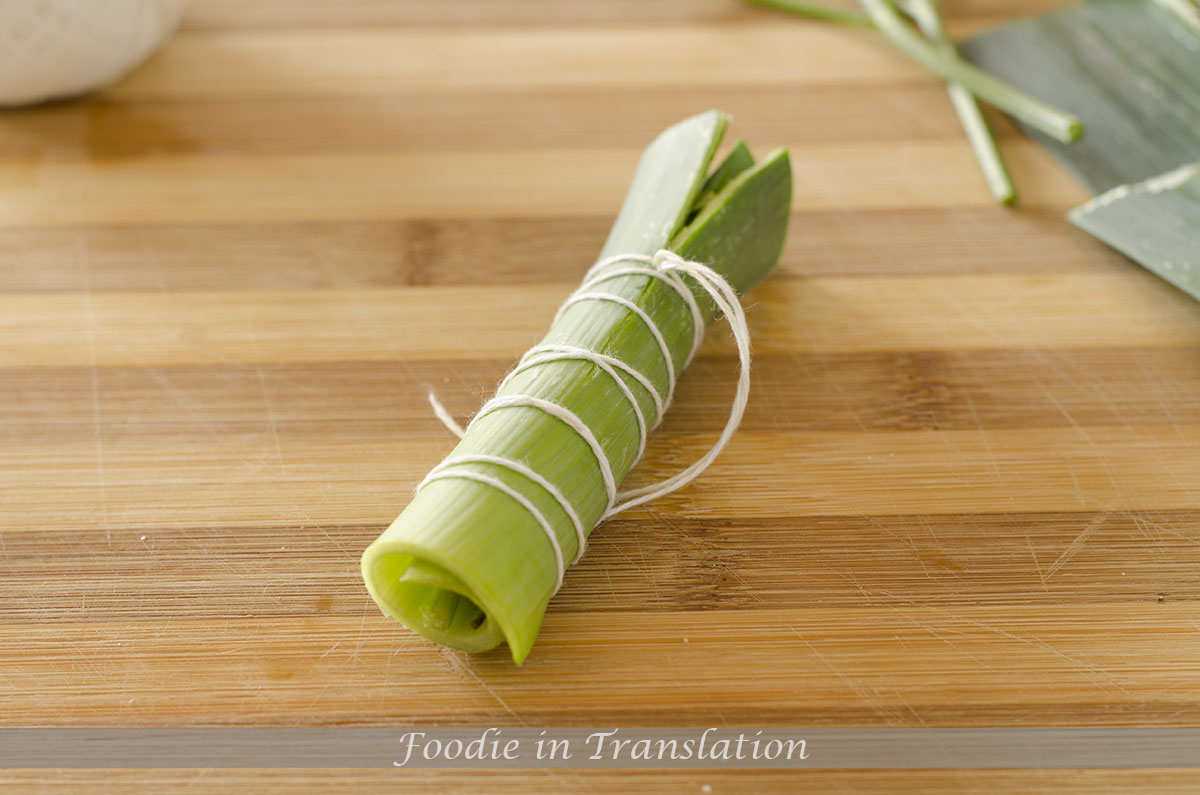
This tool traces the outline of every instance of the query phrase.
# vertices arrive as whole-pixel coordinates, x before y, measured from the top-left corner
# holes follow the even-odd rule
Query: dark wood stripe
[[[931,607],[1096,603],[1160,603],[1200,600],[1200,511],[1119,511],[1109,514],[1079,513],[751,518],[671,519],[655,522],[616,519],[602,525],[593,535],[587,556],[571,572],[555,604],[555,613],[881,607],[916,602]],[[6,598],[0,608],[0,622],[110,621],[362,614],[365,594],[358,569],[358,553],[383,530],[381,526],[314,526],[115,529],[106,538],[48,528],[42,533],[18,533],[6,538]],[[1075,543],[1089,527],[1085,545]]]
[[[426,285],[477,285],[571,281],[579,278],[602,244],[613,219],[607,217],[462,219],[348,223],[80,227],[45,229],[0,229],[0,292],[78,291],[87,283],[92,292],[217,290]],[[1057,212],[928,209],[916,210],[795,212],[781,266],[774,278],[801,276],[863,276],[1045,272],[1044,262],[1055,262],[1055,271],[1108,272],[1134,267],[1126,260],[1067,224]]]
[[[751,432],[954,430],[1200,424],[1200,357],[1188,348],[1134,348],[816,355],[761,355],[754,362],[754,388],[742,427]],[[264,392],[271,400],[272,418],[282,445],[329,437],[342,440],[390,435],[440,437],[446,434],[425,403],[425,385],[433,386],[450,409],[463,417],[475,411],[513,362],[494,360],[456,360],[395,363],[320,363],[256,367],[247,365],[132,368],[101,368],[96,371],[97,403],[93,403],[93,375],[88,369],[0,369],[0,431],[15,443],[93,438],[92,424],[95,410],[104,422],[103,435],[180,440],[221,431],[230,434],[262,432],[268,421]],[[735,358],[700,356],[680,382],[676,400],[661,430],[674,434],[712,433],[724,426],[736,375]]]

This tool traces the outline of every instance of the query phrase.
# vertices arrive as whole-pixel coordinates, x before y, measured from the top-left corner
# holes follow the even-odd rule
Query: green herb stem
[[[992,195],[1000,204],[1011,205],[1016,201],[1016,191],[981,109],[973,96],[960,82],[948,82],[947,91]],[[906,0],[902,8],[911,17],[927,38],[940,50],[948,55],[957,57],[957,51],[943,24],[940,13],[934,0]]]
[[[802,17],[840,24],[857,27],[871,28],[875,25],[868,16],[853,10],[839,8],[819,3],[805,2],[794,0],[745,0],[745,2],[762,7],[787,13]]]
[[[1075,116],[1043,102],[1013,86],[993,77],[962,60],[956,53],[927,42],[904,22],[896,8],[894,0],[859,0],[866,14],[820,4],[793,0],[744,0],[751,4],[803,17],[858,27],[875,28],[888,37],[894,44],[927,69],[975,96],[994,105],[1027,124],[1063,142],[1073,142],[1083,134],[1083,123]],[[968,136],[972,135],[972,129],[968,127]]]
[[[903,20],[893,0],[859,0],[862,6],[878,28],[898,47],[921,65],[948,81],[958,83],[977,97],[1003,110],[1016,118],[1058,140],[1069,143],[1082,136],[1083,126],[1079,118],[1052,106],[974,67],[957,56],[943,53],[926,41]]]

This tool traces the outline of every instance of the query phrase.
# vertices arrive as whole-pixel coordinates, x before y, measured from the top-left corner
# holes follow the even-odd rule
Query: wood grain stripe
[[[0,367],[127,366],[351,360],[514,358],[540,339],[554,311],[573,284],[516,286],[341,289],[165,294],[12,294],[0,297],[0,333],[23,344],[0,349]],[[1200,344],[1200,311],[1187,297],[1142,271],[1132,270],[1117,275],[980,276],[778,280],[767,282],[750,294],[749,316],[757,350],[764,353],[818,353],[1035,348],[1193,347]],[[705,351],[728,353],[732,342],[715,332],[705,342]],[[454,335],[430,334],[430,330],[455,329]]]
[[[761,21],[719,25],[663,25],[462,30],[396,29],[301,31],[228,31],[218,36],[183,32],[148,65],[103,93],[113,100],[288,96],[493,89],[507,92],[547,87],[704,86],[837,84],[891,84],[928,80],[927,73],[870,33],[817,25],[791,24],[773,17]],[[822,63],[819,70],[796,69],[798,49]]]
[[[1164,425],[1039,428],[1033,440],[1025,429],[740,433],[697,484],[636,511],[641,518],[776,517],[860,513],[865,515],[1027,513],[1059,511],[1200,510],[1200,462],[1193,452],[1200,441],[1200,425]],[[35,461],[18,451],[0,451],[6,475],[0,494],[6,506],[0,525],[5,532],[35,532],[44,525],[100,532],[110,527],[145,528],[166,524],[276,526],[282,522],[305,524],[387,524],[404,507],[413,486],[452,448],[452,440],[365,432],[298,436],[271,424],[241,429],[191,427],[127,430],[115,421],[111,429],[66,439],[51,429],[32,428],[23,435],[24,445],[39,450]],[[711,446],[712,434],[658,434],[628,484],[635,485],[676,472]]]
[[[638,157],[635,150],[544,151],[249,156],[169,156],[147,159],[84,162],[51,160],[41,163],[0,160],[0,227],[37,227],[86,224],[393,220],[415,218],[606,215],[620,205]],[[793,209],[965,208],[991,206],[991,199],[980,187],[967,144],[957,141],[810,145],[791,151],[795,182]],[[1013,170],[1030,189],[1030,206],[1066,209],[1085,200],[1087,195],[1029,141],[1012,141],[1006,148]]]
[[[359,152],[498,150],[540,148],[641,148],[656,131],[710,107],[722,108],[737,120],[732,134],[751,142],[789,141],[792,145],[860,141],[959,140],[963,133],[941,86],[932,80],[886,87],[864,86],[851,91],[842,86],[637,87],[533,90],[521,93],[521,113],[510,113],[514,98],[508,93],[464,89],[429,96],[395,90],[373,95],[332,95],[316,103],[309,96],[242,99],[111,101],[100,99],[48,105],[7,113],[0,124],[0,149],[7,157],[70,158],[110,158],[172,154],[237,153],[273,154]],[[991,119],[997,135],[1009,139],[1020,135],[1013,124],[997,114]],[[801,115],[777,113],[779,106],[819,107],[822,112]],[[619,115],[606,110],[618,102],[624,107]],[[918,114],[910,111],[915,105],[928,109]]]
[[[559,0],[457,0],[453,3],[430,3],[425,0],[358,0],[352,3],[330,3],[319,0],[260,0],[249,4],[231,0],[205,0],[191,3],[183,22],[185,30],[270,29],[403,26],[473,27],[575,25],[722,23],[784,18],[728,0],[606,0],[602,3],[566,3]],[[1047,5],[1040,0],[957,0],[946,10],[951,21],[984,24],[997,17],[1036,13]]]
[[[1112,709],[1120,707],[1129,721],[1147,725],[1188,725],[1200,719],[1194,700],[1194,661],[1200,650],[1192,604],[1157,604],[1152,611],[1128,604],[961,606],[951,608],[896,602],[887,610],[888,631],[881,634],[876,607],[733,611],[720,623],[709,613],[548,614],[536,654],[518,668],[499,651],[468,658],[430,645],[370,608],[359,623],[340,617],[170,621],[170,633],[151,622],[110,622],[100,631],[88,621],[0,624],[0,644],[13,655],[6,672],[10,708],[37,725],[140,725],[152,718],[180,725],[203,713],[206,725],[262,725],[295,718],[298,696],[328,725],[371,725],[364,715],[364,690],[377,721],[423,725],[507,725],[514,713],[532,725],[590,725],[600,714],[618,725],[813,725],[902,725],[919,718],[923,725],[988,725],[979,715],[1004,715],[1009,725],[1044,725],[1068,702],[1076,725],[1111,724]],[[1054,670],[1058,700],[1031,697],[1027,677],[997,672]],[[682,710],[653,697],[664,681],[673,682]],[[699,669],[724,685],[717,689],[691,675]],[[648,664],[657,672],[653,681],[643,678]],[[1155,699],[1133,700],[1152,687]],[[62,674],[47,680],[47,667]]]
[[[996,514],[687,519],[653,524],[614,519],[592,535],[587,556],[570,571],[554,607],[555,613],[661,612],[819,608],[888,608],[900,600],[944,608],[963,606],[1122,604],[1156,605],[1200,600],[1200,511],[1124,511],[1107,513]],[[104,543],[56,527],[39,534],[13,533],[6,539],[5,571],[10,580],[0,623],[91,620],[96,623],[216,620],[255,617],[359,616],[363,605],[357,553],[379,534],[380,526],[162,527],[117,531]],[[630,550],[637,548],[638,563],[630,563]]]
[[[724,22],[757,17],[756,10],[725,0],[658,0],[648,3],[637,0],[608,0],[602,3],[566,3],[555,0],[457,0],[453,3],[431,3],[426,0],[358,0],[352,3],[330,3],[317,0],[260,0],[249,5],[235,0],[204,0],[191,3],[182,23],[185,30],[228,30],[352,27],[415,26],[475,27],[610,24],[640,24]]]
[[[750,432],[952,430],[1132,425],[1200,425],[1200,357],[1190,348],[1115,348],[1101,349],[954,351],[841,354],[762,354],[755,357],[752,396],[740,429]],[[446,439],[425,398],[424,385],[434,385],[442,401],[461,417],[470,416],[513,364],[510,359],[449,361],[300,363],[288,365],[222,365],[86,368],[0,369],[0,432],[30,433],[36,425],[41,439],[89,437],[95,413],[120,422],[123,436],[152,435],[186,428],[223,433],[258,432],[271,420],[284,438],[310,440],[329,433],[345,437],[375,434]],[[662,427],[666,433],[717,433],[724,426],[736,376],[736,357],[705,355],[697,359],[680,382],[676,400]]]
[[[0,292],[77,292],[85,279],[92,292],[167,292],[426,285],[504,285],[564,282],[581,273],[600,247],[613,219],[609,216],[567,218],[455,218],[401,221],[157,226],[153,225],[0,229]],[[1123,273],[1136,266],[1067,224],[1057,211],[1022,210],[1019,214],[988,208],[866,211],[810,210],[794,213],[783,259],[772,279],[812,276],[960,275],[970,273],[1045,273],[1045,261],[1055,262],[1055,272]]]

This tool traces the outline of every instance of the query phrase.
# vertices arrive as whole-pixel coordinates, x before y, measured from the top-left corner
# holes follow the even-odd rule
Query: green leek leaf
[[[689,223],[712,198],[722,190],[735,178],[743,172],[753,167],[755,162],[752,153],[743,141],[738,140],[734,144],[727,156],[714,170],[705,181],[688,217]]]
[[[1200,300],[1200,163],[1193,163],[1134,185],[1117,187],[1071,212],[1069,218],[1076,225],[1135,260],[1151,271]]]
[[[1049,14],[1004,25],[967,41],[960,49],[965,57],[992,73],[1051,102],[1068,104],[1082,119],[1088,131],[1084,139],[1068,147],[1028,127],[1029,133],[1095,194],[1123,184],[1139,182],[1200,159],[1200,37],[1152,0],[1089,0]]]
[[[482,652],[506,641],[517,664],[529,654],[556,584],[557,566],[552,545],[531,513],[505,492],[473,480],[447,479],[429,482],[363,555],[362,572],[369,591],[383,611],[431,640],[459,649]],[[687,259],[707,262],[742,293],[769,272],[779,260],[788,223],[792,171],[785,151],[776,151],[755,165],[744,146],[736,147],[710,178],[708,171],[728,121],[723,113],[712,111],[681,122],[660,135],[643,153],[630,190],[600,255],[653,254],[667,246]],[[552,482],[591,529],[608,506],[597,459],[585,441],[561,420],[534,408],[519,406],[490,411],[473,425],[451,455],[492,455],[519,461]],[[620,386],[600,368],[588,361],[560,360],[517,372],[500,393],[536,396],[570,409],[593,431],[620,482],[636,460],[638,421]],[[552,326],[543,343],[575,345],[617,357],[648,376],[659,391],[665,390],[669,370],[647,325],[624,307],[602,301],[571,304]],[[631,273],[605,281],[605,291],[625,297],[650,315],[663,335],[678,373],[684,366],[693,340],[692,317],[668,284]],[[551,524],[566,559],[574,559],[579,546],[570,516],[543,486],[513,471],[487,462],[456,466],[500,481],[536,506]],[[636,379],[620,374],[647,418],[656,416],[655,396]],[[705,321],[713,318],[714,306],[694,284]]]
[[[1056,12],[1006,25],[967,42],[962,51],[971,60],[1013,83],[1053,100],[1071,99],[1090,131],[1083,142],[1067,147],[1031,129],[1029,133],[1098,197],[1069,213],[1073,223],[1199,299],[1200,205],[1194,163],[1200,160],[1200,28],[1193,24],[1195,7],[1187,0],[1089,0]]]

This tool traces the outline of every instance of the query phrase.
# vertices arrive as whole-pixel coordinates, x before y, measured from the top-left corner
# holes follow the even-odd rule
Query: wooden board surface
[[[95,98],[0,115],[0,718],[4,725],[143,726],[667,725],[772,726],[1198,726],[1200,714],[1200,306],[1069,226],[1062,214],[1087,196],[1005,120],[996,124],[1024,197],[1017,211],[992,206],[940,86],[867,33],[795,22],[722,0],[683,2],[195,0],[175,42],[132,77]],[[504,650],[472,657],[433,646],[378,613],[361,584],[357,558],[453,442],[428,412],[423,389],[432,384],[455,414],[468,416],[547,322],[597,252],[643,145],[666,123],[717,105],[759,152],[786,144],[795,161],[795,213],[781,271],[747,299],[757,355],[749,414],[729,450],[696,485],[603,526],[552,606],[532,657],[519,669]],[[401,782],[392,772],[128,771],[104,777],[112,790],[157,792],[168,786],[279,791],[440,787],[468,791],[789,791],[802,784],[848,792],[949,791],[1093,792],[1106,786],[1194,792],[1190,773],[1117,771],[698,773],[411,774]],[[660,477],[703,450],[723,424],[736,365],[725,331],[715,332],[689,374],[636,479]],[[946,4],[959,34],[1053,3],[962,0]],[[32,771],[1,776],[34,791],[92,790],[94,775]]]

